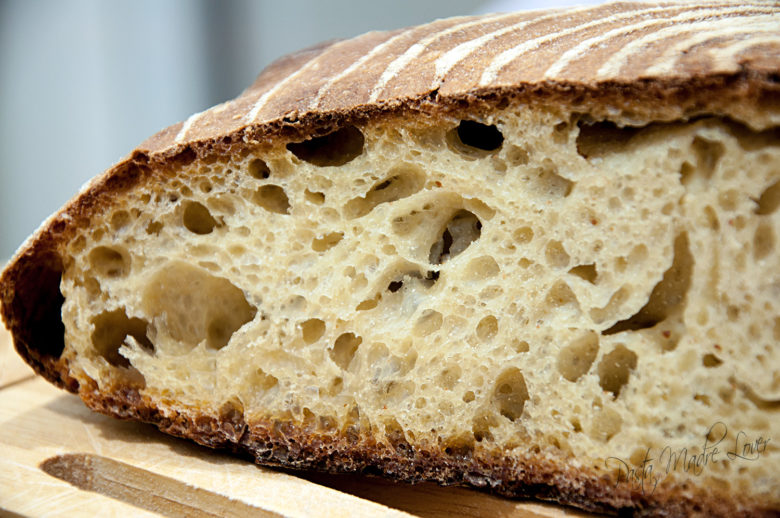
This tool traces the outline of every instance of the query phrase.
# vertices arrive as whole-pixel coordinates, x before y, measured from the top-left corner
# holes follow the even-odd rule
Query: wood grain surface
[[[22,380],[31,378],[35,375],[33,371],[16,353],[12,345],[11,337],[7,330],[2,326],[2,322],[0,319],[0,391],[13,384]]]
[[[150,425],[117,420],[89,411],[76,396],[60,390],[38,377],[14,352],[8,332],[0,325],[0,513],[4,516],[218,516],[303,517],[308,516],[465,517],[558,517],[587,515],[554,505],[509,500],[462,488],[445,488],[430,484],[410,485],[354,475],[329,475],[317,473],[298,473],[269,469],[162,434]]]

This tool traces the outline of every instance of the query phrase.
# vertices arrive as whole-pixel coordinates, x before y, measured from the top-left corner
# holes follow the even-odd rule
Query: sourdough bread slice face
[[[19,352],[42,376],[74,392],[97,412],[155,423],[162,431],[253,456],[258,462],[298,468],[378,473],[402,480],[465,484],[512,496],[534,496],[597,511],[665,515],[776,515],[780,507],[776,436],[780,429],[780,210],[780,30],[775,4],[611,4],[590,8],[449,19],[396,32],[374,33],[300,52],[276,62],[240,97],[165,129],[89,185],[24,244],[0,278],[1,311]]]

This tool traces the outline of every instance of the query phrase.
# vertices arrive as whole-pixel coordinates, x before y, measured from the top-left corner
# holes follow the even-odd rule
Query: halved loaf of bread
[[[20,354],[45,378],[80,395],[89,407],[109,415],[152,422],[166,432],[253,456],[260,463],[324,470],[372,472],[403,480],[466,484],[511,496],[534,496],[597,511],[668,515],[776,515],[780,510],[778,435],[780,429],[780,11],[776,3],[616,3],[598,7],[449,19],[394,32],[376,32],[300,52],[277,61],[241,96],[164,130],[89,185],[24,244],[0,278],[3,317]]]

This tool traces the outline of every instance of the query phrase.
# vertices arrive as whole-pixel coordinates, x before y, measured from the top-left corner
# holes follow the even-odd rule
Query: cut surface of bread
[[[0,277],[3,315],[21,355],[46,378],[80,395],[95,411],[156,423],[163,431],[256,457],[258,462],[301,468],[376,473],[403,480],[467,484],[507,495],[545,498],[595,511],[666,515],[776,515],[780,510],[777,438],[780,427],[780,103],[780,15],[774,4],[618,4],[588,8],[442,20],[402,31],[374,33],[302,52],[274,63],[242,96],[163,131],[90,185],[25,244]]]

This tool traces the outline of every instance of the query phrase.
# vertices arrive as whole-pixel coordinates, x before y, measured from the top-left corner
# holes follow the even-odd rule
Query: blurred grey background
[[[68,200],[85,181],[105,170],[150,135],[205,108],[234,97],[251,83],[260,70],[276,58],[327,39],[350,37],[371,30],[392,29],[457,15],[553,6],[576,2],[564,0],[396,0],[389,2],[295,0],[277,1],[158,0],[114,1],[92,0],[0,0],[0,265],[44,219]]]

